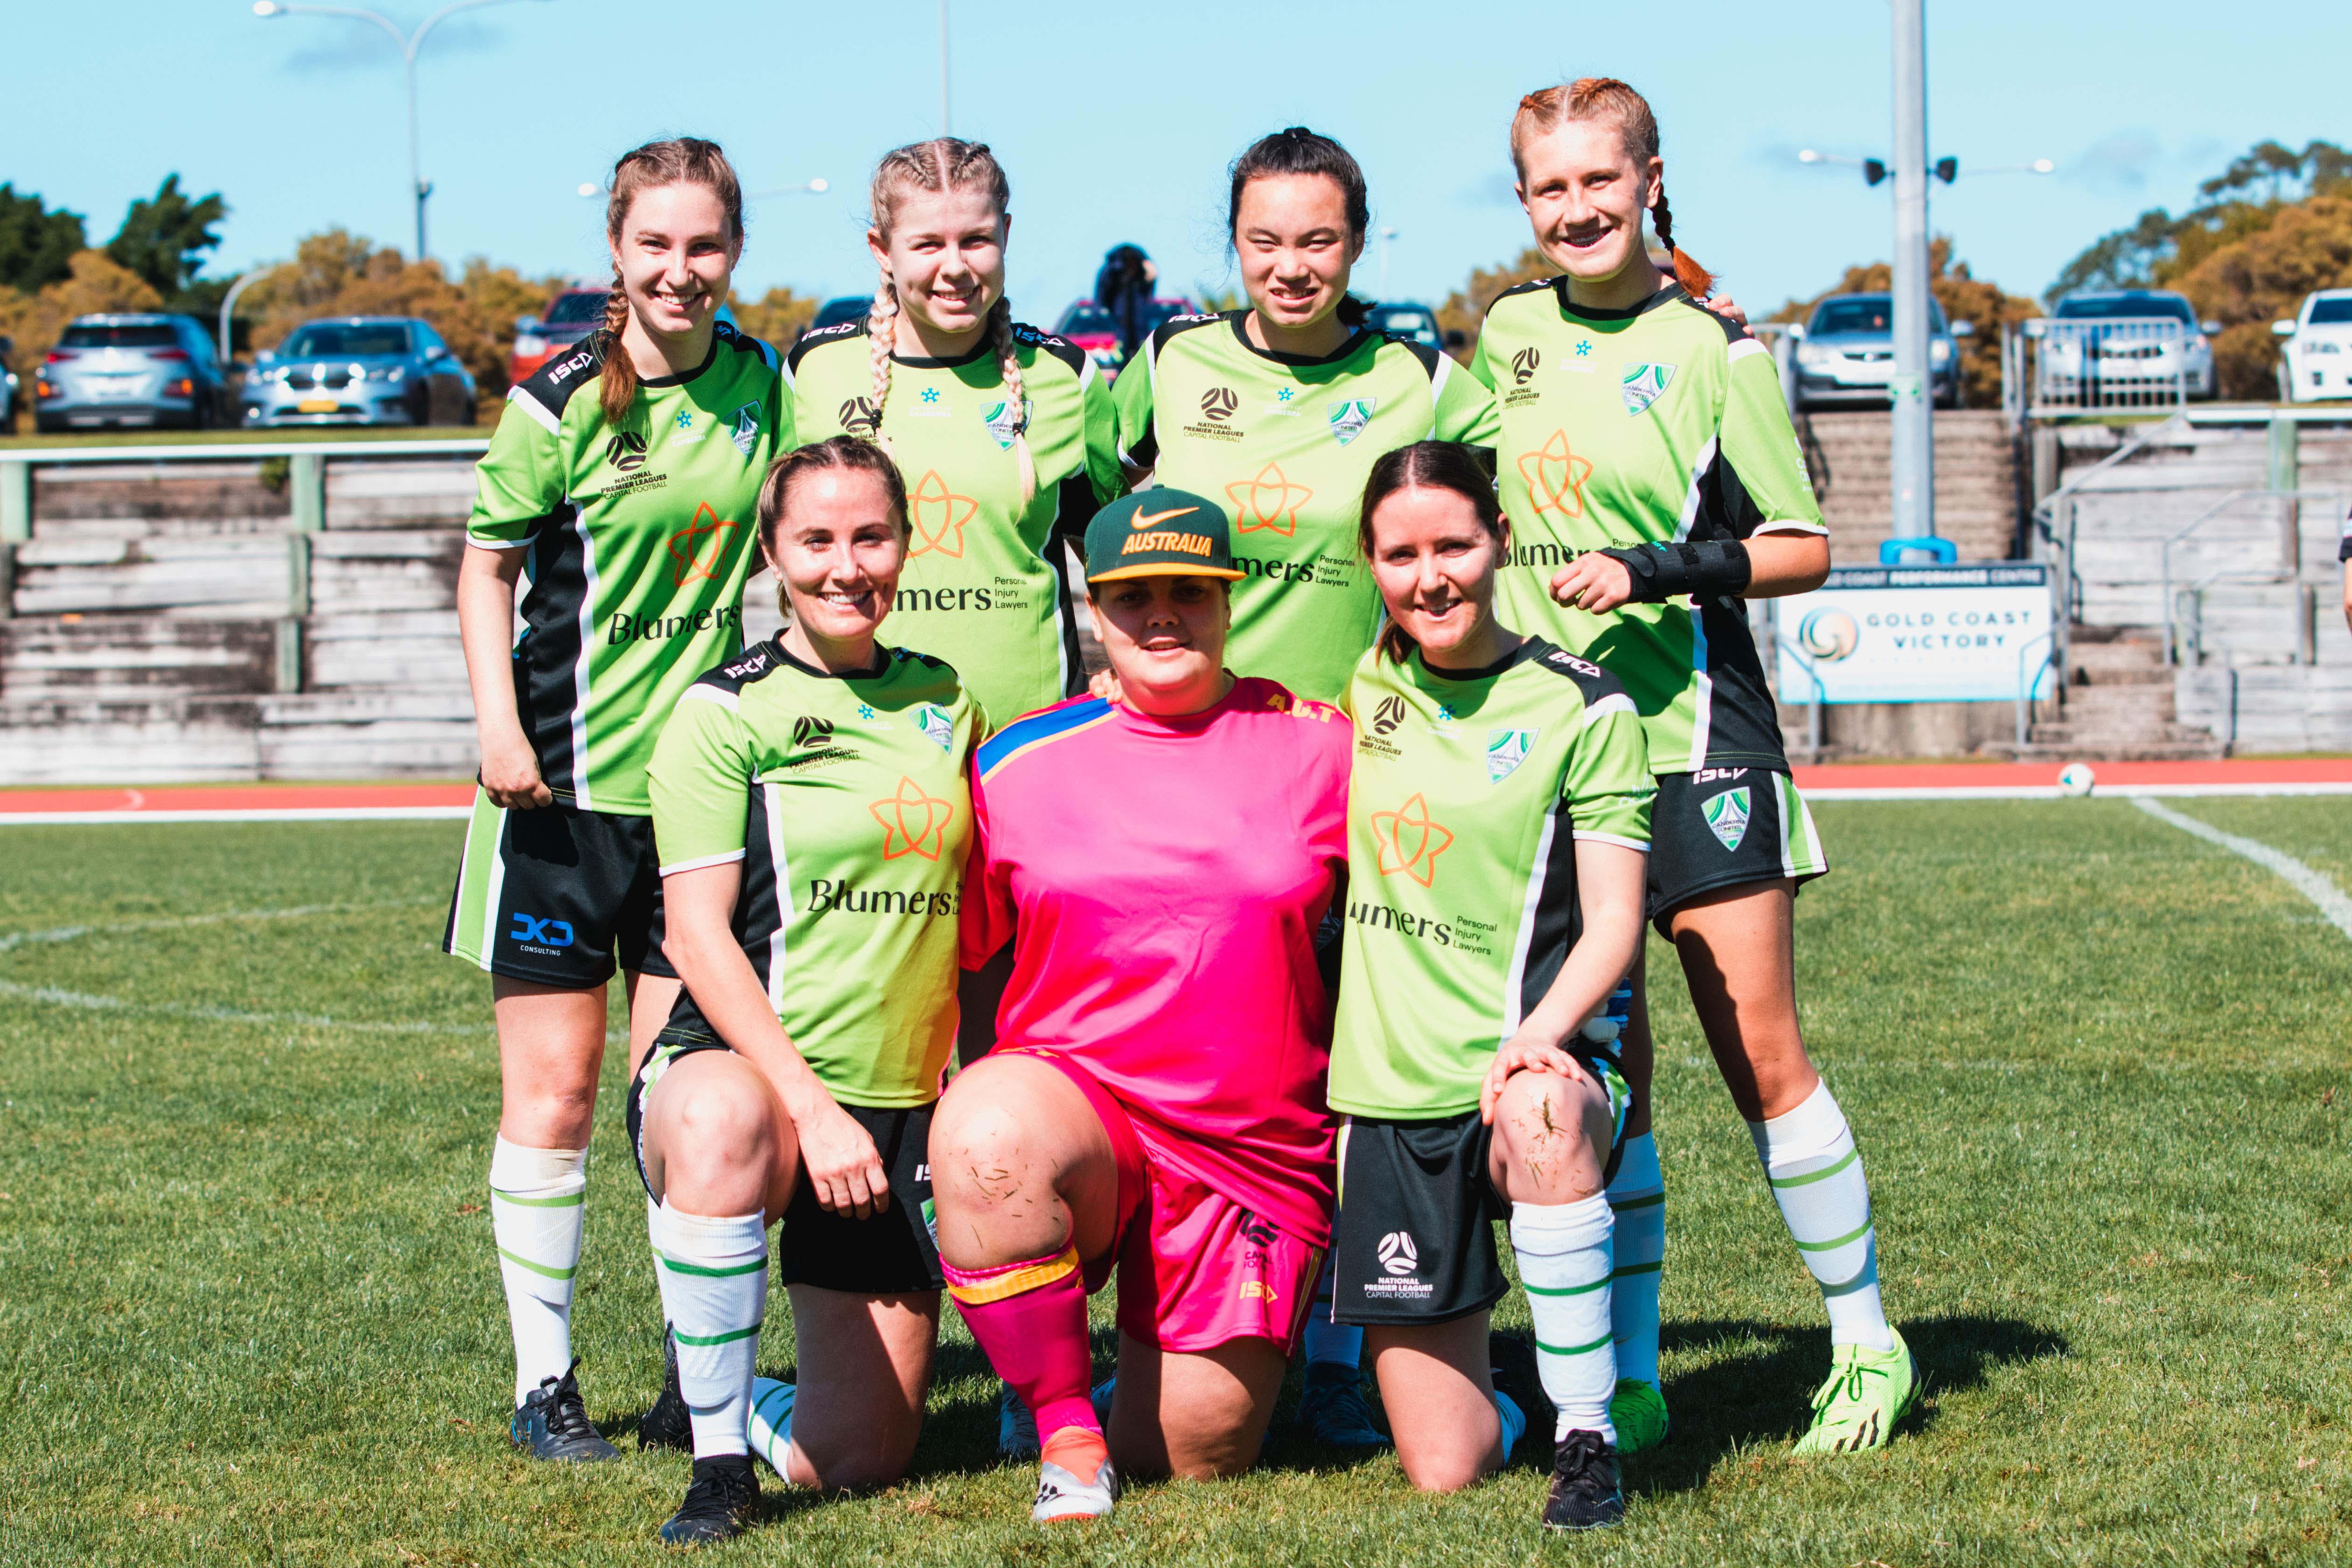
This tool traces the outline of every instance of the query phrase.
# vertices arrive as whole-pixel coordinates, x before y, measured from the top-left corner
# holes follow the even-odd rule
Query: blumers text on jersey
[[[986,711],[1000,723],[1068,697],[1083,685],[1075,614],[1064,567],[1065,539],[1080,536],[1097,509],[1121,492],[1110,396],[1087,356],[1066,341],[1021,324],[1013,328],[1024,407],[1011,406],[995,348],[988,342],[953,361],[894,356],[886,408],[875,409],[867,323],[860,320],[805,335],[793,352],[796,433],[802,441],[883,431],[908,487],[911,540],[887,628],[891,641],[949,659]],[[1013,442],[1024,418],[1037,489],[1023,505]]]
[[[1475,1109],[1491,1057],[1549,990],[1581,929],[1575,865],[1575,841],[1587,838],[1646,849],[1654,790],[1641,723],[1620,683],[1598,666],[1533,637],[1493,668],[1457,675],[1430,668],[1416,651],[1401,664],[1377,649],[1360,662],[1346,703],[1356,728],[1349,794],[1349,875],[1329,1089],[1331,1106],[1349,1114],[1398,1120],[1438,1119]]]
[[[468,538],[477,547],[525,550],[524,630],[512,657],[519,713],[550,790],[581,808],[640,816],[650,811],[644,773],[668,711],[697,674],[740,650],[742,588],[756,555],[756,494],[771,458],[793,445],[792,413],[779,363],[767,345],[719,322],[706,363],[688,374],[646,379],[625,425],[608,426],[600,408],[603,336],[597,333],[515,386],[478,473]]]
[[[1545,279],[1509,289],[1489,307],[1472,370],[1498,397],[1498,489],[1513,531],[1512,548],[1497,580],[1497,614],[1507,624],[1601,660],[1622,683],[1645,721],[1654,772],[1675,773],[1710,765],[1787,766],[1771,698],[1740,600],[1717,597],[1630,605],[1601,616],[1558,605],[1549,592],[1552,577],[1583,552],[1665,540],[1748,539],[1759,532],[1825,532],[1769,351],[1672,285],[1630,310],[1600,310],[1570,305],[1564,279]]]
[[[877,1108],[929,1104],[956,1034],[957,926],[971,814],[964,764],[985,727],[984,716],[947,663],[902,649],[880,649],[873,671],[835,677],[795,660],[772,640],[704,675],[689,687],[657,744],[650,773],[656,844],[665,875],[733,861],[741,866],[733,931],[793,1045],[837,1100]],[[690,994],[680,995],[671,1028],[708,1034],[710,1028]]]
[[[1154,470],[1157,483],[1198,493],[1224,505],[1231,521],[1234,565],[1245,575],[1234,584],[1227,664],[1237,673],[1276,679],[1304,698],[1333,701],[1378,630],[1382,609],[1359,541],[1359,506],[1370,468],[1389,449],[1433,437],[1491,447],[1496,439],[1492,395],[1447,356],[1407,339],[1361,330],[1326,357],[1290,355],[1256,348],[1247,338],[1244,310],[1220,315],[1177,317],[1153,333],[1115,387],[1122,449],[1130,462]]]

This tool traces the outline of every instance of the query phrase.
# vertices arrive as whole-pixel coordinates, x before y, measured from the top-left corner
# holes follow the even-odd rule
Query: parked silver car
[[[1798,406],[1807,410],[1849,405],[1885,405],[1895,366],[1891,293],[1859,293],[1830,296],[1818,302],[1807,322],[1795,330]],[[1970,335],[1974,327],[1966,321],[1948,325],[1939,304],[1930,298],[1929,383],[1937,407],[1956,408],[1959,400],[1960,371],[1958,338]]]
[[[471,425],[475,420],[476,384],[428,322],[415,317],[352,317],[309,321],[292,331],[275,352],[261,353],[242,385],[242,421],[247,426],[347,425]]]
[[[2083,399],[2099,404],[2118,395],[2168,395],[2176,391],[2190,399],[2212,399],[2218,387],[2210,335],[2222,330],[2218,321],[2200,322],[2188,297],[2171,290],[2132,289],[2078,291],[2061,300],[2042,331],[2039,399],[2044,403]]]
[[[79,428],[174,426],[203,429],[218,423],[226,405],[226,377],[207,331],[191,317],[174,314],[90,314],[75,319],[36,372],[34,402],[37,430],[47,434]]]

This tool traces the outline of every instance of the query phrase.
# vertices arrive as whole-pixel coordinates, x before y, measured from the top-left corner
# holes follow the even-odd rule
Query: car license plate
[[[138,390],[138,382],[136,377],[107,377],[94,380],[89,386],[94,398],[100,400],[124,400],[132,397]]]
[[[320,414],[335,412],[339,406],[338,400],[331,398],[310,398],[302,400],[298,405],[298,411],[306,414]]]

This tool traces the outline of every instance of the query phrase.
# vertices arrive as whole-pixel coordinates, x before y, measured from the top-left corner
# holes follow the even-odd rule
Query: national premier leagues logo
[[[1707,825],[1727,851],[1736,850],[1743,838],[1750,819],[1750,793],[1748,786],[1743,785],[1711,795],[1704,804],[1703,810]]]
[[[1628,415],[1636,416],[1647,411],[1667,387],[1676,368],[1674,364],[1628,361],[1622,368],[1622,391]]]
[[[1535,742],[1538,731],[1534,730],[1497,729],[1489,731],[1486,753],[1490,782],[1498,784],[1514,771],[1523,762]]]
[[[1353,441],[1368,426],[1376,405],[1376,399],[1364,398],[1340,401],[1328,405],[1328,422],[1333,436],[1342,447]]]

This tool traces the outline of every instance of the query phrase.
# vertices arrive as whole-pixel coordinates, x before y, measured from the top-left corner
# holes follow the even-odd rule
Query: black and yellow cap
[[[1123,497],[1100,510],[1090,521],[1085,537],[1087,581],[1095,582],[1147,576],[1195,575],[1237,580],[1244,574],[1232,565],[1228,522],[1222,509],[1203,497],[1181,489],[1155,487]]]

